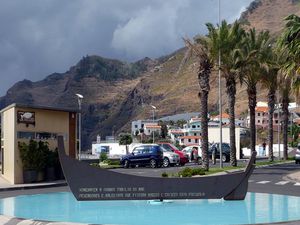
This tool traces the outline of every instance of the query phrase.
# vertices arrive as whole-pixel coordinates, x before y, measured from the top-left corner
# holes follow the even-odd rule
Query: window
[[[278,120],[275,120],[275,123],[278,124]]]
[[[135,128],[138,128],[138,125],[135,125]]]
[[[198,139],[195,139],[195,143],[199,142],[198,141]]]
[[[260,113],[259,113],[256,115],[260,116]]]
[[[194,133],[194,136],[197,136],[197,133]]]
[[[188,139],[188,142],[191,142],[191,139]]]
[[[258,120],[258,123],[260,123],[260,120]]]
[[[21,131],[17,132],[17,138],[20,139],[35,139],[35,133],[33,132],[24,132]]]
[[[196,126],[194,125],[192,125],[192,128],[196,128]]]
[[[36,139],[45,140],[55,140],[57,138],[57,134],[53,133],[43,132],[39,132],[37,133],[36,134]]]

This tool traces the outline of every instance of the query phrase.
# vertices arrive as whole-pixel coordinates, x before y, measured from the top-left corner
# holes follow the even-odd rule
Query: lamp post
[[[154,123],[155,115],[155,111],[156,107],[153,105],[151,105],[151,106],[153,110],[153,125]],[[153,144],[154,142],[154,128],[152,132],[153,136]]]
[[[224,167],[223,166],[222,157],[222,102],[221,85],[221,68],[220,70],[221,64],[221,51],[219,46],[219,53],[218,51],[219,56],[218,61],[218,78],[219,94],[218,92],[219,98],[219,119],[220,141],[219,145],[220,153],[220,168]],[[220,26],[221,22],[220,15],[221,13],[220,8],[220,0],[218,2],[218,15],[219,31],[220,33]]]
[[[78,124],[79,122],[78,135],[78,141],[79,139],[78,148],[78,159],[81,160],[81,106],[83,98],[83,96],[82,95],[77,93],[76,95],[78,99],[79,113]]]
[[[279,93],[278,91],[277,103],[278,115],[277,113],[278,119],[278,125],[277,129],[278,133],[277,135],[278,141],[278,148],[279,154],[278,152],[279,159],[280,161],[280,138],[281,122],[280,108]]]

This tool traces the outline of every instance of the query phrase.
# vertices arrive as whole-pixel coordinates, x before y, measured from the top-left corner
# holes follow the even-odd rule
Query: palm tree
[[[292,91],[297,95],[299,95],[300,83],[299,72],[300,74],[300,17],[293,14],[285,18],[287,22],[284,31],[280,37],[278,41],[278,49],[285,55],[285,59],[282,68],[283,73],[282,80],[281,88],[280,90],[282,98],[283,118],[283,133],[284,155],[284,159],[287,159],[287,146],[288,142],[287,138],[288,132],[288,122],[289,110],[288,112],[289,97]]]
[[[256,97],[257,95],[257,91],[256,86],[259,81],[261,77],[262,70],[262,66],[265,61],[266,53],[270,49],[269,42],[269,33],[266,31],[261,31],[257,36],[256,31],[253,27],[247,32],[245,37],[243,40],[242,48],[238,50],[237,55],[238,55],[237,60],[239,65],[240,71],[240,79],[241,83],[246,85],[247,89],[248,99],[248,103],[250,118],[250,146],[251,152],[255,152],[256,138],[255,115],[255,109],[257,101]]]
[[[299,62],[300,56],[300,17],[296,15],[293,14],[285,18],[286,22],[284,32],[283,32],[278,41],[278,48],[279,48],[287,53],[287,59],[285,64],[283,68],[285,72],[289,75],[295,75],[294,73],[300,74],[300,60]]]
[[[201,129],[201,133],[202,141],[201,139],[202,160],[202,164],[203,168],[207,171],[209,170],[209,166],[208,143],[208,96],[210,88],[209,82],[212,66],[211,60],[209,56],[208,43],[206,37],[198,37],[193,44],[190,40],[185,40],[186,44],[190,51],[196,55],[199,63],[198,72],[199,91],[200,103],[200,107]]]
[[[278,63],[278,56],[274,50],[270,45],[269,51],[266,51],[266,62],[263,67],[262,69],[261,80],[263,87],[267,89],[268,91],[268,95],[267,93],[268,99],[268,135],[269,157],[269,161],[273,162],[274,158],[273,149],[273,118],[275,106],[275,102],[276,98],[275,98],[277,87],[277,79],[280,66]]]
[[[231,25],[226,22],[227,21],[222,21],[220,28],[215,28],[213,24],[209,23],[206,24],[209,32],[208,39],[210,43],[211,49],[211,56],[216,65],[218,63],[219,53],[222,59],[222,63],[220,68],[225,79],[226,83],[226,91],[228,99],[229,122],[230,136],[230,162],[232,166],[237,166],[236,156],[235,125],[235,118],[236,86],[237,81],[238,77],[236,61],[235,54],[236,49],[240,48],[241,41],[245,33],[245,32],[238,22],[236,21]],[[221,117],[221,112],[219,112],[219,113]]]

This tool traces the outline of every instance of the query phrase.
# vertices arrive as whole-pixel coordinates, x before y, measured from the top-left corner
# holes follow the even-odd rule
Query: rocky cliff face
[[[97,134],[101,134],[102,137],[124,131],[129,131],[131,120],[151,118],[152,114],[150,104],[156,105],[158,117],[179,113],[199,111],[200,105],[198,98],[197,67],[197,61],[193,58],[188,59],[186,63],[182,63],[185,53],[184,47],[170,55],[154,60],[146,58],[134,63],[128,63],[96,56],[83,57],[77,64],[64,73],[55,73],[48,76],[43,80],[36,82],[25,80],[19,82],[9,89],[6,95],[0,98],[0,107],[2,108],[12,103],[24,103],[36,105],[47,105],[61,107],[78,108],[77,101],[75,94],[80,93],[84,96],[83,107],[83,149],[89,149],[92,141],[96,139]],[[283,27],[283,18],[292,13],[300,14],[300,8],[297,0],[259,0],[250,5],[248,11],[242,14],[241,20],[247,21],[259,30],[268,29],[276,36]],[[218,99],[217,78],[217,72],[213,71],[210,82],[211,88],[209,96],[209,105],[210,111],[216,111]],[[238,85],[236,110],[238,114],[247,111],[247,96],[244,87]],[[261,88],[258,92],[258,100],[266,100],[266,91]],[[226,109],[226,98],[225,87],[222,91],[224,109]]]

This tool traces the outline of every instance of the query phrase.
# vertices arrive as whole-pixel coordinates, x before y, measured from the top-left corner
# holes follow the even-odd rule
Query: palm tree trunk
[[[255,117],[256,97],[256,85],[251,85],[253,86],[248,86],[247,90],[248,96],[248,105],[250,113],[250,146],[251,152],[255,152],[256,140],[256,134]]]
[[[202,167],[207,171],[209,170],[209,166],[208,147],[208,94],[210,89],[209,80],[211,71],[211,67],[210,63],[208,59],[203,59],[204,57],[200,60],[200,64],[198,74],[198,80],[200,88],[199,96],[200,98],[200,106],[201,128],[201,135],[202,139],[201,143],[202,149]]]
[[[236,141],[235,132],[235,101],[236,101],[235,97],[236,93],[236,81],[234,77],[234,75],[229,75],[226,80],[226,90],[228,98],[228,103],[229,119],[230,139],[230,162],[231,166],[237,166],[236,153],[236,144],[235,139]]]
[[[273,119],[275,103],[275,93],[276,89],[272,87],[270,87],[268,94],[268,106],[269,110],[268,115],[268,137],[269,155],[269,161],[271,161],[271,163],[274,159],[273,150]]]
[[[284,94],[282,101],[283,119],[283,156],[284,160],[287,160],[288,156],[288,128],[289,112],[288,108],[289,102],[289,96],[286,94]]]

